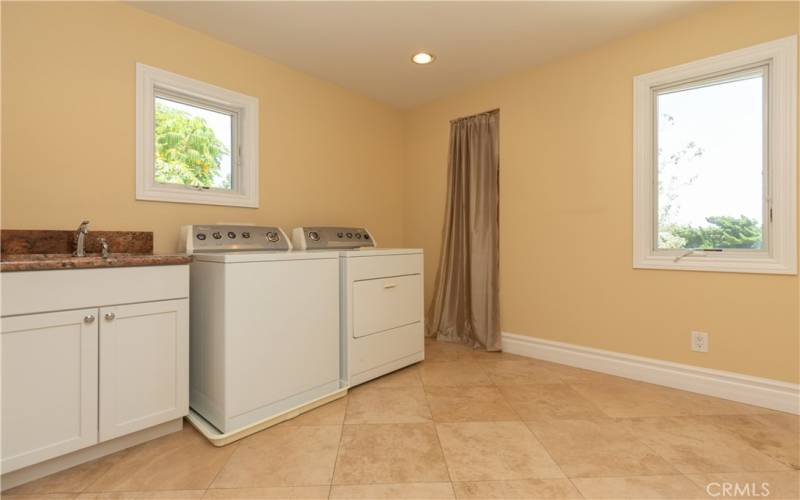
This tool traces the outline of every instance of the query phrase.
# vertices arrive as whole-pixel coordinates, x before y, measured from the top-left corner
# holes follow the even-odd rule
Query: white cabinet
[[[2,273],[2,316],[0,320],[0,349],[2,357],[2,474],[8,473],[116,438],[180,418],[188,413],[189,273],[188,265],[157,267],[43,271]]]
[[[99,365],[100,381],[99,436],[102,441],[133,432],[186,415],[188,410],[188,299],[105,307],[100,309],[100,350]]]
[[[97,405],[98,373],[97,369],[98,333],[97,308],[2,318],[2,467],[4,471],[17,469],[97,443],[98,438]]]

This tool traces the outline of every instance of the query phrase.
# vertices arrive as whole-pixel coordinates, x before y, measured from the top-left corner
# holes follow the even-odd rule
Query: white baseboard
[[[502,336],[502,350],[509,353],[558,363],[712,396],[800,415],[800,385],[724,371],[704,368],[571,344],[504,332]]]

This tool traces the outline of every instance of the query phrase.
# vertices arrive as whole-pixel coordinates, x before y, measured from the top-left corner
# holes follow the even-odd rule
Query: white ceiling
[[[590,47],[646,28],[654,24],[681,16],[700,6],[698,2],[591,2],[384,2],[288,2],[159,1],[132,3],[137,7],[302,71],[362,93],[400,108],[407,108],[512,72],[519,71],[562,55]],[[434,53],[438,58],[433,64],[421,66],[410,63],[410,56],[422,50]]]

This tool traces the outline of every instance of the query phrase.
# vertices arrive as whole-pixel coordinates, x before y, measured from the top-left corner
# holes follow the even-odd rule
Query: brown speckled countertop
[[[135,254],[117,253],[104,258],[98,254],[89,254],[85,257],[75,257],[70,254],[26,254],[4,255],[0,261],[0,272],[26,271],[118,267],[173,265],[188,264],[192,260],[191,256],[183,254]]]
[[[101,231],[89,232],[86,237],[87,257],[74,257],[72,253],[74,245],[74,231],[36,230],[9,230],[3,229],[0,233],[0,272],[119,267],[172,265],[189,264],[192,257],[184,254],[153,254],[153,236],[151,232]],[[109,258],[103,258],[100,254],[100,238],[106,239],[110,253]]]

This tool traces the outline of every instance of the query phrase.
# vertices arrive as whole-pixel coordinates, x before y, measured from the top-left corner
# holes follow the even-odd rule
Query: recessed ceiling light
[[[416,54],[412,57],[412,61],[417,64],[423,65],[431,63],[435,60],[435,56],[432,54],[424,52],[421,52]]]

